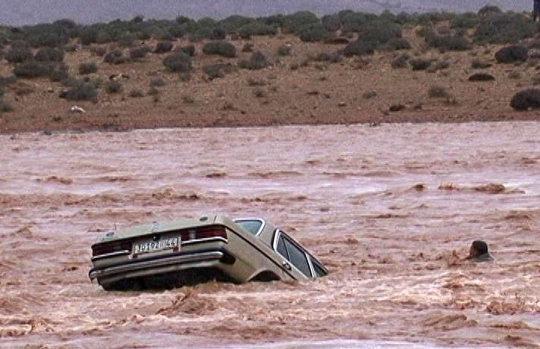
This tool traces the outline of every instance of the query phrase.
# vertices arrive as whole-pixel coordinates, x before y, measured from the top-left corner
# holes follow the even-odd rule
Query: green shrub
[[[118,46],[126,48],[133,47],[137,38],[134,33],[123,33],[117,40],[117,42]]]
[[[5,59],[9,62],[14,64],[21,63],[33,60],[34,56],[30,48],[23,45],[13,46],[12,44],[12,47],[7,51],[5,55]]]
[[[166,85],[167,84],[165,80],[159,77],[154,77],[156,78],[152,78],[150,82],[150,86],[157,87],[161,87]]]
[[[319,62],[337,63],[342,62],[343,58],[339,52],[330,53],[326,52],[322,52],[312,57],[312,60]]]
[[[33,47],[57,47],[62,46],[68,43],[69,37],[66,30],[61,26],[53,24],[36,24],[38,25],[29,26],[25,27],[23,32],[24,34],[24,39]]]
[[[62,62],[64,59],[64,54],[65,56],[64,50],[58,48],[54,48],[46,47],[41,49],[36,52],[35,58],[37,61],[46,62]]]
[[[191,69],[192,64],[189,56],[182,52],[176,52],[171,54],[164,58],[163,65],[169,70],[173,72],[177,72],[188,73]]]
[[[258,51],[252,54],[249,60],[243,60],[238,63],[238,66],[243,69],[256,70],[264,69],[270,65],[270,63],[267,58],[262,52]]]
[[[362,36],[363,40],[373,43],[377,45],[385,44],[393,39],[402,38],[402,30],[401,26],[397,23],[379,20],[375,20],[377,21],[372,21],[363,26],[362,31]]]
[[[95,73],[98,71],[98,66],[96,63],[92,62],[89,62],[85,63],[81,63],[78,68],[79,74],[84,75]]]
[[[403,38],[394,38],[390,40],[385,44],[384,45],[384,49],[391,51],[406,50],[411,49],[412,47],[410,43],[407,39]]]
[[[208,65],[204,67],[203,66],[203,71],[208,77],[211,80],[224,77],[226,73],[230,73],[234,70],[233,66],[230,64],[214,64],[212,65]]]
[[[537,26],[525,16],[522,14],[508,12],[506,13],[494,13],[488,16],[482,18],[473,36],[475,42],[481,43],[504,44],[508,43],[509,44],[519,42],[520,40],[533,37],[537,31]]]
[[[415,58],[408,61],[411,66],[413,71],[419,71],[426,70],[430,67],[432,63],[432,59],[419,58]]]
[[[469,12],[465,12],[467,13],[458,14],[452,19],[451,24],[451,28],[463,28],[467,29],[472,28],[479,24],[480,20],[479,16],[475,13]]]
[[[117,65],[125,63],[129,60],[124,56],[122,51],[118,49],[116,49],[106,54],[104,58],[104,62],[107,63]]]
[[[365,25],[369,22],[376,19],[378,17],[362,13],[350,11],[344,11],[339,13],[341,20],[342,32],[347,33],[357,33],[363,31]]]
[[[273,26],[257,21],[258,22],[253,22],[245,25],[238,29],[238,34],[240,38],[245,39],[249,39],[253,36],[268,36],[277,34],[277,28]]]
[[[223,28],[217,27],[216,27],[212,29],[212,34],[210,38],[213,40],[225,40],[226,38],[227,33],[226,32]]]
[[[291,50],[292,50],[290,46],[280,46],[277,51],[277,54],[280,56],[287,56],[291,55]]]
[[[196,54],[196,49],[194,45],[189,45],[187,46],[186,46],[179,48],[179,51],[182,52],[187,55],[191,57],[194,57]]]
[[[470,43],[466,38],[458,36],[452,35],[428,35],[426,38],[427,47],[436,48],[443,52],[448,51],[464,51],[469,49]]]
[[[395,58],[392,62],[391,64],[392,68],[397,69],[402,68],[406,68],[409,66],[408,62],[410,58],[411,57],[407,54],[401,54]]]
[[[122,84],[119,81],[111,80],[105,84],[105,91],[109,94],[115,94],[121,92],[123,88]]]
[[[307,11],[301,11],[288,15],[283,18],[283,31],[286,33],[293,33],[298,35],[307,27],[321,23],[318,17],[314,13]]]
[[[431,86],[428,91],[428,96],[431,98],[447,98],[450,96],[446,88],[441,86]]]
[[[0,100],[0,114],[6,113],[8,112],[12,112],[14,109],[11,104],[1,99]]]
[[[52,82],[60,82],[65,79],[69,76],[67,64],[61,63],[59,64],[50,64],[49,68],[48,77]]]
[[[173,47],[173,46],[172,42],[168,41],[162,41],[164,42],[159,42],[154,50],[154,53],[158,54],[165,53],[172,51]]]
[[[502,48],[495,53],[495,58],[498,63],[507,63],[523,62],[527,61],[528,57],[528,48],[518,45],[511,45]]]
[[[189,35],[189,40],[192,42],[198,42],[202,41],[206,39],[211,39],[212,35],[212,29],[207,27],[201,27],[203,28],[199,28],[195,31]]]
[[[366,55],[374,53],[376,46],[373,42],[369,42],[364,40],[360,37],[359,39],[350,43],[344,48],[343,53],[346,57],[355,56],[359,56]]]
[[[98,38],[98,30],[94,27],[85,27],[81,30],[79,39],[81,43],[81,44],[87,46],[93,43],[96,43]]]
[[[65,98],[72,101],[97,101],[97,97],[98,93],[96,87],[92,83],[86,82],[82,82],[78,81],[65,95]]]
[[[91,52],[95,55],[99,57],[104,57],[107,52],[107,48],[104,46],[95,46],[91,48]]]
[[[530,88],[532,89],[527,89],[519,92],[515,94],[511,100],[510,105],[513,109],[520,111],[525,111],[531,109],[540,109],[540,89],[536,89]]]
[[[485,5],[478,11],[478,15],[481,17],[487,17],[495,15],[499,15],[503,13],[503,12],[499,7],[491,5]]]
[[[13,74],[19,78],[25,78],[29,79],[47,76],[50,70],[48,65],[38,62],[33,61],[29,61],[17,65],[14,69]]]
[[[306,26],[299,30],[298,34],[302,42],[320,42],[331,38],[335,35],[329,32],[324,28],[322,24],[318,23]]]
[[[214,42],[209,42],[203,46],[203,53],[210,55],[218,55],[223,57],[232,58],[236,57],[236,47],[232,44],[228,42],[222,41],[216,41]]]
[[[334,32],[338,31],[341,27],[341,21],[338,14],[333,14],[331,15],[324,15],[321,19],[322,24],[325,30],[329,32]]]
[[[151,50],[149,47],[145,46],[140,46],[142,47],[135,48],[130,50],[130,59],[133,61],[135,61],[143,59],[146,55],[146,54],[150,52]]]
[[[141,98],[145,96],[143,91],[136,89],[131,91],[130,90],[129,96],[132,98]]]
[[[236,32],[237,31],[242,27],[247,25],[250,24],[255,21],[253,18],[243,16],[239,15],[233,15],[224,19],[217,24],[222,28],[228,33]]]

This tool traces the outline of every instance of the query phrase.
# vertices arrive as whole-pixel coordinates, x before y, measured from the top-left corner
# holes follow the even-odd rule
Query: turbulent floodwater
[[[0,136],[0,348],[399,348],[540,346],[540,123],[474,123],[442,125],[322,126],[255,128],[150,130],[121,133],[104,133]],[[89,281],[90,245],[103,231],[140,223],[203,215],[214,211],[236,217],[261,216],[280,226],[318,256],[332,272],[328,277],[305,283],[222,284],[214,283],[162,292],[108,293]],[[485,264],[463,263],[470,243],[477,238],[488,241],[496,262]]]

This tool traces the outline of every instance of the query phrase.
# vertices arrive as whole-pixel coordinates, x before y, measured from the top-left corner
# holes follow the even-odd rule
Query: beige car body
[[[148,224],[108,233],[92,245],[93,256],[92,261],[93,267],[88,274],[91,280],[96,279],[105,290],[131,289],[135,287],[176,287],[215,279],[240,283],[251,281],[294,280],[305,280],[326,275],[328,271],[319,261],[283,231],[260,218],[233,220],[220,215],[202,217],[198,219],[187,219],[170,222]]]

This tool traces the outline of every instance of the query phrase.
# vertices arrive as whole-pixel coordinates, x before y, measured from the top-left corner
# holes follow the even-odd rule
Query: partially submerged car
[[[168,288],[194,284],[211,280],[235,282],[286,280],[306,280],[327,275],[329,271],[311,254],[282,230],[259,218],[233,220],[224,216],[218,215],[160,223],[156,222],[121,230],[108,232],[92,245],[92,259],[93,267],[89,273],[90,280],[96,280],[106,290],[121,290],[145,288]]]

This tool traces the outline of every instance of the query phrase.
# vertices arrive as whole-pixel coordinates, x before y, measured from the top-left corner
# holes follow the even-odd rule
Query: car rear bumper
[[[89,278],[92,280],[97,279],[101,284],[102,281],[113,282],[120,279],[153,275],[160,273],[165,273],[185,269],[202,267],[217,266],[226,255],[222,250],[209,251],[165,257],[161,257],[149,260],[133,261],[127,263],[97,268],[92,268],[89,272]]]

